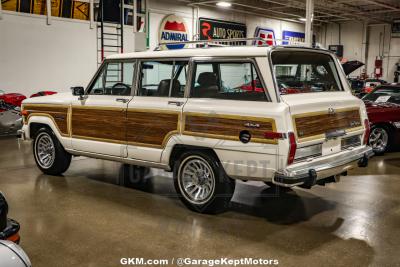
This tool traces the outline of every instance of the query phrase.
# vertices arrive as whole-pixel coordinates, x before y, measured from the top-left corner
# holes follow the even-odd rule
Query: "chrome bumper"
[[[316,184],[318,180],[320,180],[347,172],[348,170],[352,169],[358,165],[360,167],[366,167],[368,164],[368,159],[374,155],[372,148],[364,145],[363,147],[355,148],[351,150],[344,151],[337,154],[319,159],[314,159],[313,161],[309,162],[300,163],[289,166],[285,169],[277,172],[273,178],[272,182],[278,185],[288,187],[303,185],[310,187]]]

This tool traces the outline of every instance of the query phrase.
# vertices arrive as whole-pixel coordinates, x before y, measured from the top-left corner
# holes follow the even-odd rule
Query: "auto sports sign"
[[[305,41],[305,33],[301,32],[287,31],[283,31],[282,36],[283,41],[283,45],[296,44],[301,42],[302,43],[306,42]]]
[[[245,38],[246,38],[247,34],[247,28],[245,24],[233,22],[219,20],[204,18],[199,18],[200,32],[200,40],[221,39]]]
[[[261,27],[257,27],[255,31],[255,33],[254,37],[263,39],[266,41],[259,40],[254,42],[253,44],[259,46],[269,46],[276,45],[275,36],[275,34],[273,30],[271,29]]]
[[[159,43],[183,42],[187,41],[189,40],[188,36],[189,34],[187,25],[182,17],[174,15],[167,15],[162,21],[160,25],[159,32]],[[183,49],[186,45],[184,44],[171,44],[169,45],[161,46],[162,49]]]

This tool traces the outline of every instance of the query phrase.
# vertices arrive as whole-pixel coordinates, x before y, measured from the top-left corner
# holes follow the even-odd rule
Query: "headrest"
[[[201,72],[199,76],[197,81],[199,84],[199,85],[203,87],[208,86],[215,86],[219,83],[217,83],[217,78],[215,74],[216,73],[210,72]]]

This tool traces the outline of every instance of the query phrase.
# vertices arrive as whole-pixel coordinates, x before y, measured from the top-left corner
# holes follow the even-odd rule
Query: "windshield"
[[[330,55],[320,53],[304,51],[274,51],[272,54],[272,62],[274,66],[275,73],[279,88],[281,94],[293,94],[304,93],[342,91],[342,88],[334,60]]]
[[[400,104],[400,87],[378,87],[378,88],[369,94],[363,97],[363,100],[372,101],[372,102],[381,103],[391,103]]]

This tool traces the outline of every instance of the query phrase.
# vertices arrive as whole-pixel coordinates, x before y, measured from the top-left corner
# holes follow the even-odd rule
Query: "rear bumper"
[[[355,148],[351,150],[345,151],[338,154],[309,162],[296,164],[276,173],[272,181],[274,183],[281,186],[289,187],[303,185],[310,187],[316,184],[318,180],[321,180],[330,177],[342,174],[355,167],[366,167],[368,164],[368,159],[373,156],[372,148],[364,145],[363,147]]]
[[[20,227],[19,223],[14,220],[10,219],[8,219],[7,222],[7,227],[1,232],[0,233],[0,240],[8,240],[18,244],[20,242],[20,238],[19,233]]]

